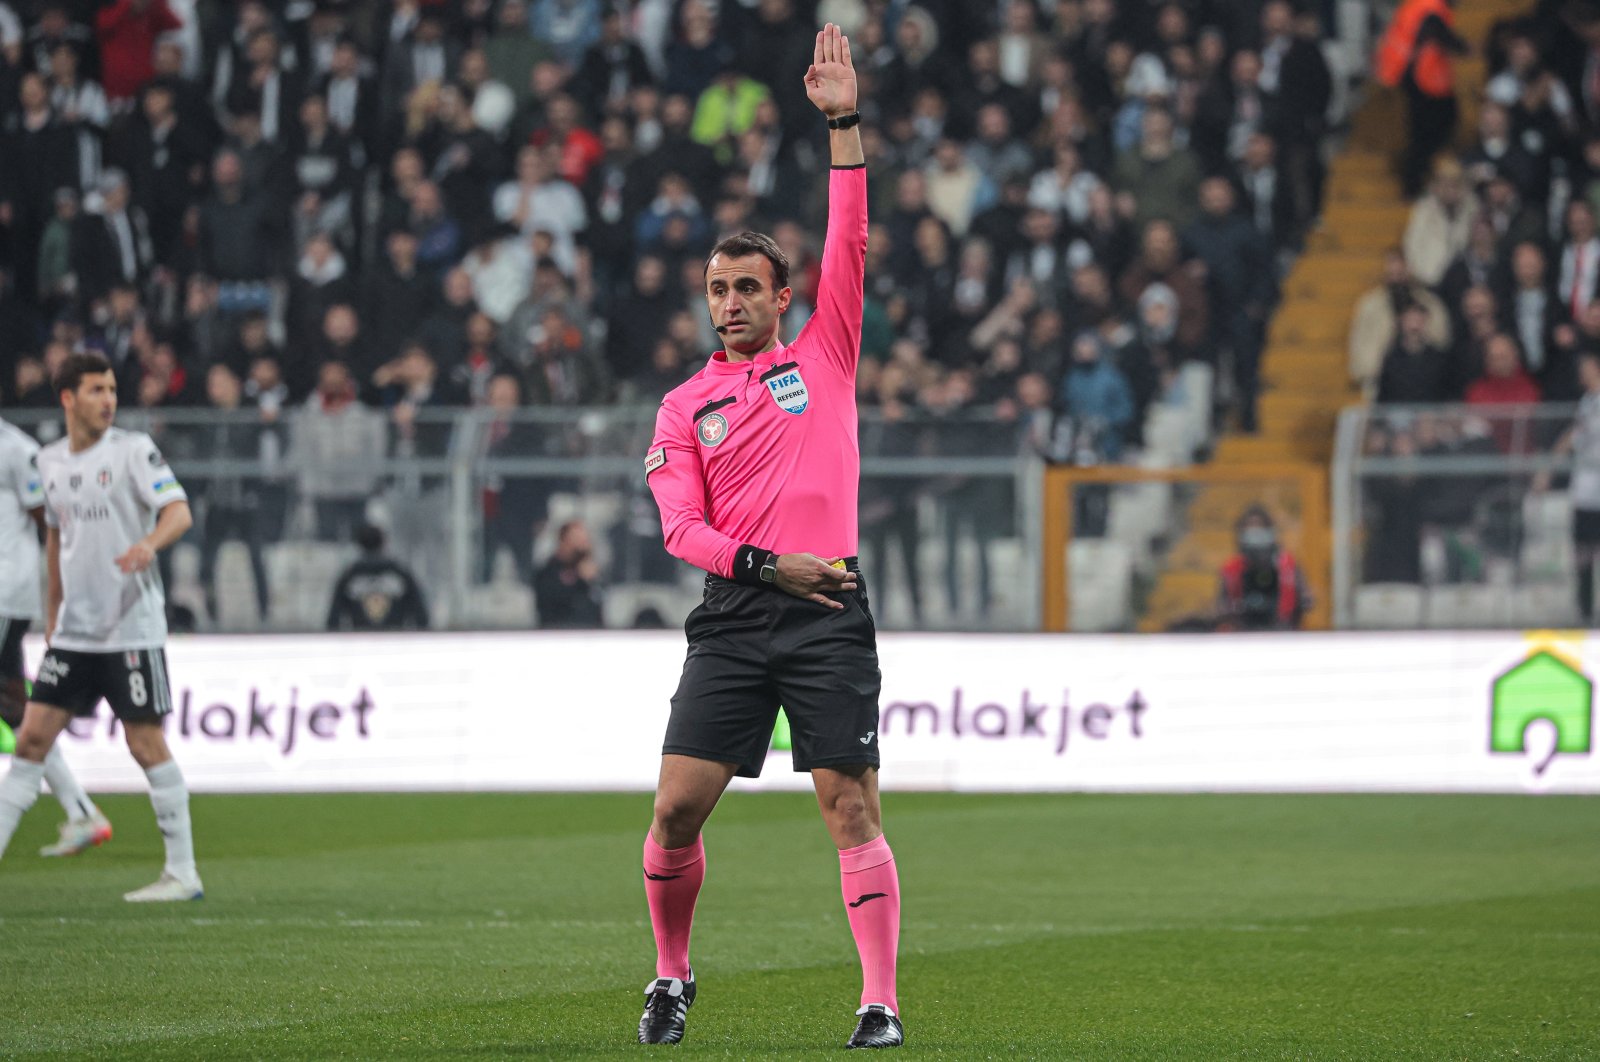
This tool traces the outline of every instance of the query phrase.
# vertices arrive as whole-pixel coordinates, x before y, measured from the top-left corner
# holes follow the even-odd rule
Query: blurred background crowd
[[[71,349],[98,348],[116,365],[125,406],[182,423],[185,410],[236,411],[168,447],[214,461],[199,533],[203,585],[225,540],[246,541],[261,615],[270,611],[262,548],[286,536],[348,543],[396,477],[370,468],[373,454],[410,462],[412,497],[443,497],[447,458],[548,459],[536,478],[489,477],[471,489],[482,580],[503,550],[526,587],[575,513],[550,501],[577,482],[561,462],[643,449],[580,411],[647,411],[719,346],[701,301],[702,256],[718,237],[749,228],[772,232],[795,266],[790,336],[805,323],[815,291],[825,210],[825,138],[801,85],[815,25],[834,20],[850,35],[861,85],[873,215],[860,378],[864,451],[883,459],[1028,455],[1064,465],[1184,465],[1209,457],[1221,436],[1257,432],[1267,331],[1297,260],[1320,231],[1330,164],[1347,135],[1352,94],[1370,71],[1405,94],[1414,124],[1396,168],[1416,205],[1377,287],[1358,300],[1348,334],[1349,374],[1368,398],[1387,403],[1575,401],[1588,387],[1582,355],[1599,349],[1600,21],[1584,0],[1543,1],[1495,26],[1486,49],[1488,85],[1458,138],[1455,84],[1439,89],[1439,70],[1476,46],[1458,36],[1447,0],[1372,5],[1335,0],[458,0],[0,0],[0,406],[53,409],[52,370]],[[863,538],[877,556],[901,555],[913,621],[923,612],[917,552],[929,535],[927,497],[938,494],[947,570],[959,539],[976,538],[979,615],[990,597],[987,542],[1018,534],[1014,486],[1003,479],[903,479],[863,490]],[[601,557],[631,542],[630,577],[674,577],[648,549],[657,531],[647,499],[625,496],[615,526],[595,529]],[[1370,433],[1374,457],[1443,444],[1400,418]],[[1118,526],[1104,493],[1079,492],[1078,532],[1093,536]],[[1389,71],[1380,37],[1397,6],[1410,50]],[[1559,445],[1560,426],[1490,436],[1501,448]],[[437,556],[434,544],[389,520],[404,554]],[[484,414],[470,433],[449,417],[464,408]]]
[[[417,407],[490,403],[496,380],[518,405],[653,403],[718,347],[701,306],[701,258],[717,236],[751,227],[773,232],[797,266],[792,331],[803,325],[815,284],[825,193],[823,139],[800,86],[814,24],[835,19],[851,34],[862,83],[874,224],[861,388],[866,404],[944,409],[975,403],[1067,414],[1074,429],[1039,438],[1054,455],[1116,460],[1137,444],[1150,405],[1173,401],[1186,362],[1225,369],[1206,377],[1241,426],[1251,426],[1262,333],[1280,270],[1318,212],[1333,85],[1318,11],[1269,2],[890,2],[790,0],[466,0],[462,3],[142,0],[0,1],[0,385],[8,405],[50,404],[50,366],[75,345],[103,349],[116,363],[127,402],[149,407],[241,401],[250,406],[359,403],[385,413],[392,432],[407,436]]]

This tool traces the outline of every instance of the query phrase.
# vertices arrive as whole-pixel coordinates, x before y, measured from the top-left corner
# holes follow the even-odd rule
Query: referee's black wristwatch
[[[831,130],[846,130],[855,126],[861,122],[861,114],[857,111],[827,119],[827,125]]]
[[[775,582],[779,555],[771,551],[752,545],[743,545],[737,550],[733,570],[733,580],[739,583],[759,587],[772,586]]]

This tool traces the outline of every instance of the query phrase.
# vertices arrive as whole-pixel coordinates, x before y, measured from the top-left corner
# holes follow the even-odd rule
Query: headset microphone
[[[729,330],[727,326],[719,325],[714,325],[714,330],[720,334],[726,335]]]

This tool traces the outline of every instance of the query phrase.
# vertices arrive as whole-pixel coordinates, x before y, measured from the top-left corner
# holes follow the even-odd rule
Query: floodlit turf
[[[42,799],[0,863],[0,979],[8,1002],[0,1019],[0,1057],[295,1058],[615,1057],[806,1058],[838,1048],[853,1025],[858,973],[837,886],[837,864],[807,796],[732,794],[708,831],[709,867],[693,954],[702,989],[683,1046],[646,1049],[632,1042],[653,955],[638,877],[647,795],[196,797],[193,809],[207,899],[197,904],[132,908],[119,895],[155,878],[160,842],[143,798],[108,798],[116,840],[75,860],[43,861],[32,854],[52,836],[59,809]],[[1600,801],[1582,798],[890,795],[886,809],[906,897],[900,986],[911,1054],[944,1058],[1555,1059],[1600,1057]]]

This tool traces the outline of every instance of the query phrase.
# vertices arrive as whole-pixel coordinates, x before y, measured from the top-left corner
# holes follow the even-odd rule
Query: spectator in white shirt
[[[493,206],[496,219],[514,226],[528,236],[538,230],[548,231],[555,238],[558,256],[571,258],[574,248],[574,237],[588,226],[587,212],[582,196],[574,186],[555,175],[555,169],[541,149],[529,146],[518,152],[516,167],[516,179],[502,184],[494,193]]]

